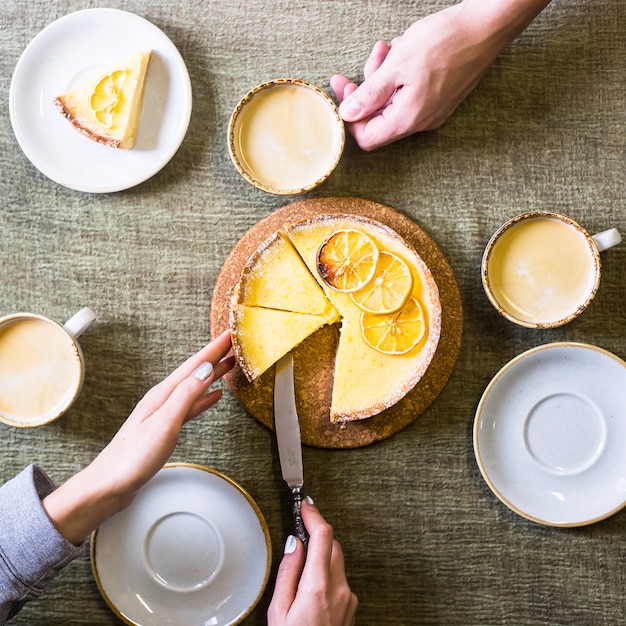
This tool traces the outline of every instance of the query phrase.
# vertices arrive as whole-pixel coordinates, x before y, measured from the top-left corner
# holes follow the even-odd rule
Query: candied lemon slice
[[[372,280],[375,272],[379,253],[375,242],[362,231],[350,229],[336,231],[319,248],[317,256],[317,268],[320,275],[327,284],[334,289],[341,292],[353,292],[361,289]]]
[[[122,102],[123,86],[129,71],[126,69],[118,69],[103,76],[96,84],[91,94],[89,102],[90,108],[96,120],[106,128],[112,128],[121,109]]]
[[[374,314],[363,312],[361,318],[361,325],[362,335],[366,343],[381,353],[395,355],[405,354],[418,345],[426,330],[426,323],[421,305],[415,298],[411,297],[400,311],[386,315]]]
[[[402,259],[394,254],[384,251],[380,251],[373,279],[362,289],[350,294],[355,304],[364,311],[377,314],[386,314],[395,312],[401,309],[411,295],[413,287],[413,275],[407,263]]]

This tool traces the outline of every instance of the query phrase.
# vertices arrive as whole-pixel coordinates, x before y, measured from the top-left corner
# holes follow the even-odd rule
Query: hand
[[[221,396],[221,388],[207,393],[209,386],[233,367],[235,358],[226,356],[231,346],[230,332],[226,331],[185,362],[164,380],[149,391],[139,403],[111,441],[89,466],[77,474],[44,499],[43,505],[52,521],[64,537],[76,544],[80,543],[88,533],[114,514],[126,508],[132,501],[139,489],[163,467],[175,449],[182,426],[217,402]]]
[[[268,626],[350,626],[355,623],[355,617],[358,601],[356,595],[352,593],[346,578],[343,553],[340,545],[333,537],[333,530],[308,498],[302,504],[302,516],[310,537],[306,557],[302,542],[291,535],[287,541],[284,556],[279,566],[274,593],[268,612]]]
[[[420,131],[432,130],[440,127],[470,93],[499,54],[534,18],[548,4],[550,0],[466,0],[415,22],[403,35],[392,40],[391,44],[383,41],[376,42],[364,68],[364,82],[359,86],[341,75],[331,76],[331,85],[340,104],[340,113],[359,146],[369,151]]]

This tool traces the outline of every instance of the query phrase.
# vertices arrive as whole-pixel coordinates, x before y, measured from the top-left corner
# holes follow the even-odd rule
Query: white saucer
[[[117,9],[97,8],[82,10],[62,17],[45,28],[30,43],[21,56],[14,71],[9,94],[10,118],[17,141],[28,158],[42,173],[63,186],[86,192],[111,192],[126,189],[145,181],[163,168],[177,151],[187,131],[191,113],[191,84],[185,63],[171,40],[157,27],[137,15]],[[144,105],[134,149],[120,150],[98,144],[79,133],[56,109],[53,102],[54,98],[137,51],[145,49],[153,50],[145,85]]]
[[[178,626],[224,625],[239,624],[256,605],[267,584],[271,563],[271,548],[268,528],[258,507],[242,488],[224,475],[203,466],[187,464],[169,464],[144,486],[128,509],[111,518],[91,535],[91,563],[96,582],[106,602],[124,623],[139,626],[174,624]]]
[[[609,517],[626,505],[626,363],[606,350],[586,344],[572,343],[552,343],[534,348],[516,357],[501,369],[486,388],[477,410],[474,425],[474,448],[478,464],[484,478],[497,497],[515,512],[533,521],[551,526],[568,527],[587,525]]]

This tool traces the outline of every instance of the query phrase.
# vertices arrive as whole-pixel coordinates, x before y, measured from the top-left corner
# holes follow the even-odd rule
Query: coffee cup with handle
[[[84,307],[63,324],[47,316],[34,313],[16,313],[0,318],[0,422],[13,426],[27,428],[48,424],[65,413],[76,400],[82,388],[85,371],[84,355],[77,339],[95,320],[95,313],[88,307]]]
[[[587,308],[597,293],[601,276],[600,252],[621,243],[621,234],[614,227],[591,236],[580,224],[565,215],[546,211],[534,211],[519,215],[507,221],[494,233],[486,247],[481,264],[482,283],[488,299],[505,318],[519,325],[530,328],[554,328],[572,321]]]

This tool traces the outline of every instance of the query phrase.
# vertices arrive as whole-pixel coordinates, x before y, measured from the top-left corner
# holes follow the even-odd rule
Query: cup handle
[[[616,228],[612,228],[593,235],[592,238],[597,247],[599,252],[601,252],[620,243],[622,239],[619,232]]]
[[[79,337],[80,335],[90,327],[96,318],[95,312],[90,307],[84,307],[74,315],[64,324],[64,328],[75,338]]]

